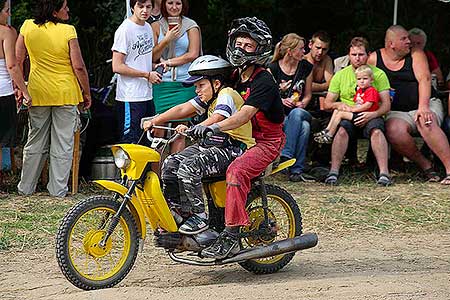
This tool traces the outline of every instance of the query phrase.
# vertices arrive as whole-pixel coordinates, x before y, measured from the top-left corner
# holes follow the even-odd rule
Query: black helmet
[[[227,79],[230,77],[232,69],[232,65],[225,60],[219,57],[211,55],[205,55],[199,57],[193,61],[188,70],[190,77],[182,83],[188,86],[193,84],[198,81],[204,78],[218,78],[222,80],[222,81]]]
[[[236,67],[240,67],[251,64],[264,64],[271,53],[272,49],[272,37],[271,32],[265,22],[255,17],[246,17],[233,20],[228,35],[228,40],[226,52],[227,57],[231,64]],[[257,42],[256,52],[249,53],[240,48],[236,48],[235,45],[236,38],[242,36],[248,36]]]

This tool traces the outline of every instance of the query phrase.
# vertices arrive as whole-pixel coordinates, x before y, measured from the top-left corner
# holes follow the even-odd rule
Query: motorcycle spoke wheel
[[[241,239],[242,248],[249,248],[261,245],[267,245],[276,241],[292,238],[301,234],[302,230],[302,223],[301,214],[297,204],[290,194],[285,190],[273,185],[266,185],[268,204],[268,214],[271,232],[263,234],[253,235]],[[250,260],[240,263],[245,269],[258,274],[266,274],[276,272],[285,266],[293,257],[295,253],[287,253],[265,258]],[[262,228],[264,224],[264,211],[259,188],[255,188],[249,195],[246,207],[249,217],[250,225],[241,228],[241,232],[250,233]]]
[[[138,244],[137,239],[137,231],[135,222],[129,211],[125,210],[119,219],[119,221],[112,234],[107,240],[104,246],[100,245],[111,222],[112,217],[118,209],[121,204],[106,197],[92,197],[79,203],[70,210],[61,224],[57,238],[57,256],[60,267],[66,277],[76,286],[86,290],[102,288],[113,286],[122,280],[130,270],[134,263],[137,253]]]

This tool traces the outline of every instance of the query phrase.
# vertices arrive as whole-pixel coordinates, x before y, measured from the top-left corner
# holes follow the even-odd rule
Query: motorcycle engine
[[[179,233],[170,233],[166,232],[157,234],[155,240],[155,246],[167,249],[172,250],[176,249],[180,251],[191,251],[198,252],[210,245],[214,242],[219,235],[217,232],[212,229],[209,229],[198,234],[189,236],[190,235],[183,235]]]

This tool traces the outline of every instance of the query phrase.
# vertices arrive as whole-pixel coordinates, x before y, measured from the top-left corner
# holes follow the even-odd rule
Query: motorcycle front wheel
[[[138,250],[138,235],[135,220],[126,208],[121,215],[118,223],[103,247],[100,243],[105,235],[115,212],[119,209],[120,203],[109,197],[99,196],[94,196],[80,202],[70,209],[64,218],[58,230],[56,241],[56,256],[62,272],[69,281],[78,288],[89,290],[112,287],[121,281],[130,271],[135,261]]]
[[[266,190],[268,202],[268,210],[269,224],[272,229],[271,233],[256,235],[252,235],[241,239],[241,244],[242,248],[250,248],[261,245],[267,245],[274,242],[301,235],[302,231],[302,219],[300,210],[294,199],[286,190],[274,185],[266,185]],[[245,269],[256,274],[270,274],[278,271],[288,264],[296,253],[287,253],[270,257],[258,259],[249,260],[239,263]],[[246,205],[246,209],[249,216],[250,225],[241,228],[241,232],[250,233],[262,228],[264,225],[264,212],[260,188],[261,187],[257,186],[250,191]]]

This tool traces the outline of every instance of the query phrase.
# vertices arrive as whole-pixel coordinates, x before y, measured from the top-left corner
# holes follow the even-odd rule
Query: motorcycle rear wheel
[[[128,209],[124,210],[114,231],[107,241],[105,247],[98,245],[106,233],[112,217],[119,208],[120,203],[109,197],[101,196],[94,196],[80,202],[70,209],[64,218],[58,230],[56,241],[56,256],[62,272],[69,281],[78,288],[85,290],[108,288],[117,284],[128,274],[134,264],[138,251],[138,235],[135,221]]]
[[[294,199],[286,190],[274,185],[266,185],[266,189],[268,201],[268,207],[269,221],[275,225],[275,233],[264,236],[242,238],[241,241],[242,248],[249,248],[261,245],[267,245],[273,242],[301,235],[302,231],[302,219],[300,210]],[[278,271],[288,264],[296,253],[287,253],[265,258],[249,260],[239,263],[244,269],[257,274],[270,274]],[[241,228],[241,232],[250,232],[259,229],[264,220],[264,213],[261,196],[260,187],[256,186],[249,194],[247,201],[246,208],[251,224]]]

